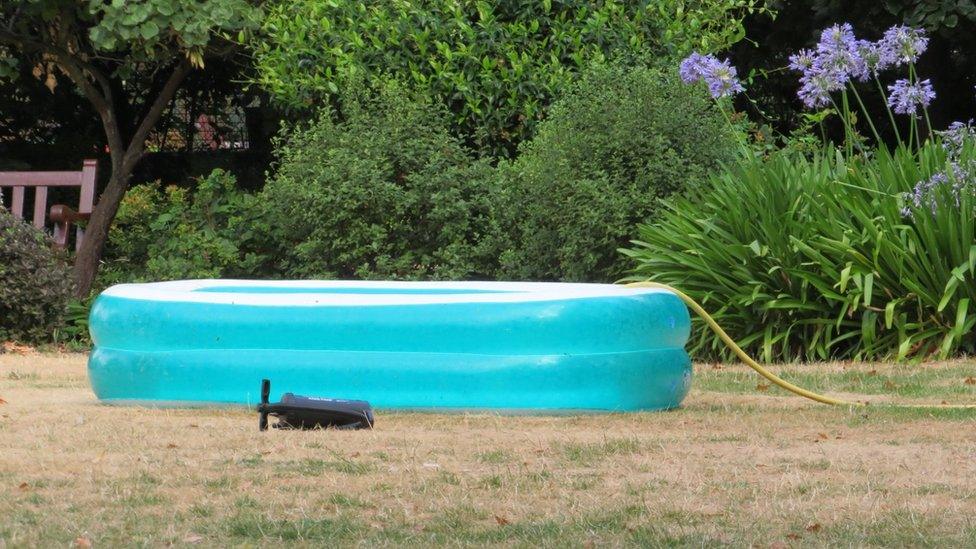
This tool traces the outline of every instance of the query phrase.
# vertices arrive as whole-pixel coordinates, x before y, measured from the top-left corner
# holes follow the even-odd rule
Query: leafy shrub
[[[447,132],[445,115],[437,106],[414,98],[397,87],[388,84],[375,91],[345,95],[343,118],[339,123],[328,110],[309,126],[295,131],[278,147],[278,169],[261,194],[263,239],[267,242],[266,269],[287,277],[390,278],[404,279],[481,277],[493,267],[493,254],[480,243],[492,229],[488,199],[492,170],[486,162],[475,160],[463,146]]]
[[[124,198],[110,233],[105,256],[106,264],[100,273],[100,286],[118,282],[126,282],[233,276],[248,272],[251,263],[242,250],[249,240],[254,197],[237,189],[233,175],[216,169],[208,176],[199,180],[194,192],[171,185],[161,192],[157,184],[138,185],[129,190]]]
[[[50,239],[42,232],[16,218],[0,205],[0,339],[11,339],[29,342],[49,341],[53,331],[60,323],[67,302],[73,289],[71,272],[62,255],[53,249]]]
[[[653,219],[660,198],[683,189],[695,187],[732,155],[736,147],[718,110],[700,91],[683,86],[675,74],[650,68],[626,68],[616,65],[592,67],[552,109],[549,118],[540,125],[537,137],[523,146],[517,159],[499,167],[503,188],[497,213],[508,239],[507,250],[502,257],[504,277],[523,279],[554,279],[570,281],[612,281],[624,275],[630,265],[615,250],[635,236],[635,224]]]
[[[611,57],[630,57],[647,53],[680,55],[694,48],[709,50],[727,46],[745,36],[741,22],[746,14],[764,10],[761,0],[703,0],[695,2],[609,0],[605,2],[497,2],[441,0],[410,2],[391,0],[363,3],[322,0],[299,0],[279,3],[268,10],[263,30],[254,43],[258,82],[283,104],[300,110],[333,102],[352,78],[364,77],[372,85],[393,77],[449,108],[456,135],[477,139],[479,149],[490,153],[511,152],[520,141],[530,136],[549,103],[573,80],[577,72],[592,62]]]
[[[92,344],[89,329],[89,318],[91,307],[98,294],[94,292],[84,299],[73,297],[67,301],[61,325],[53,333],[55,342],[62,347],[72,350],[83,351],[89,350]]]
[[[976,317],[970,309],[976,298],[976,187],[970,174],[959,174],[958,167],[972,166],[976,153],[970,141],[957,158],[949,158],[938,143],[928,142],[915,151],[900,146],[893,154],[882,148],[867,159],[857,156],[848,158],[831,148],[809,158],[791,152],[775,155],[767,161],[751,158],[742,160],[695,199],[675,198],[657,223],[640,227],[640,240],[626,253],[636,260],[635,278],[658,280],[678,287],[710,308],[720,324],[749,352],[761,354],[764,360],[900,357],[976,350]],[[695,350],[713,356],[724,353],[721,343],[706,330],[700,330]],[[936,173],[951,173],[945,185],[926,185]],[[914,206],[912,198],[920,189],[928,194]]]

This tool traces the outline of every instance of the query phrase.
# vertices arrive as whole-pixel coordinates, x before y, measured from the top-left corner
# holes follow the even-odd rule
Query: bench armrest
[[[57,247],[62,248],[66,247],[71,224],[89,220],[91,213],[80,213],[65,205],[61,204],[56,204],[51,207],[49,214],[49,218],[54,224],[54,242]]]

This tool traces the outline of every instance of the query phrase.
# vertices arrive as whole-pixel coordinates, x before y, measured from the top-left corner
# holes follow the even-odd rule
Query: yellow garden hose
[[[666,284],[648,281],[625,284],[629,287],[643,287],[663,289],[671,292],[678,296],[683,302],[706,322],[713,332],[738,356],[741,361],[772,383],[788,391],[811,400],[827,404],[853,407],[858,406],[867,406],[867,402],[850,401],[831,397],[810,391],[795,385],[781,378],[761,365],[747,354],[724,330],[704,308],[691,297],[679,290]],[[935,408],[976,409],[976,404],[895,404],[893,406],[913,408]]]

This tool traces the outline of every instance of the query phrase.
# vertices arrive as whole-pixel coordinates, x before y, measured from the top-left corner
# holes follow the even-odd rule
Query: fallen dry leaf
[[[793,540],[797,540],[802,539],[802,536],[798,534],[794,533],[790,533],[786,535],[787,538]]]
[[[964,380],[964,384],[969,385],[976,385],[976,377],[968,377]]]
[[[7,401],[2,398],[0,398],[0,405],[7,404]]]
[[[826,433],[820,432],[817,435],[818,439],[823,440],[827,440],[829,437]]]
[[[29,490],[30,486],[27,482],[22,482],[18,487],[20,491],[25,491]]]
[[[765,392],[769,390],[770,386],[769,384],[763,383],[758,383],[756,386],[756,390],[761,392]]]
[[[174,443],[168,443],[165,448],[172,449],[179,448],[177,447],[179,446]]]
[[[510,521],[506,518],[495,514],[494,518],[498,525],[504,526],[510,524]]]
[[[86,537],[77,537],[73,543],[73,547],[77,549],[89,549],[93,546],[91,540]]]
[[[4,341],[0,346],[4,352],[9,353],[13,353],[23,355],[33,354],[35,351],[33,347],[26,345],[19,344],[11,341]]]
[[[820,523],[813,523],[806,526],[805,530],[812,533],[819,532],[822,528],[822,527]]]

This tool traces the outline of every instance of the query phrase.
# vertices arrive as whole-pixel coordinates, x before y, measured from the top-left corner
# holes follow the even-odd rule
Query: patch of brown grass
[[[378,414],[376,430],[368,431],[258,432],[256,414],[234,409],[183,410],[99,406],[86,383],[83,355],[0,355],[0,480],[0,546],[85,544],[199,544],[217,546],[241,544],[502,545],[689,545],[716,544],[971,545],[976,542],[976,413],[904,412],[890,409],[844,410],[775,394],[740,394],[722,389],[738,368],[698,368],[709,392],[692,392],[683,408],[671,412],[568,417],[504,417],[487,415]],[[901,368],[881,365],[832,365],[824,368],[824,380],[853,368],[885,374]],[[970,361],[930,366],[963,378],[976,370]]]

